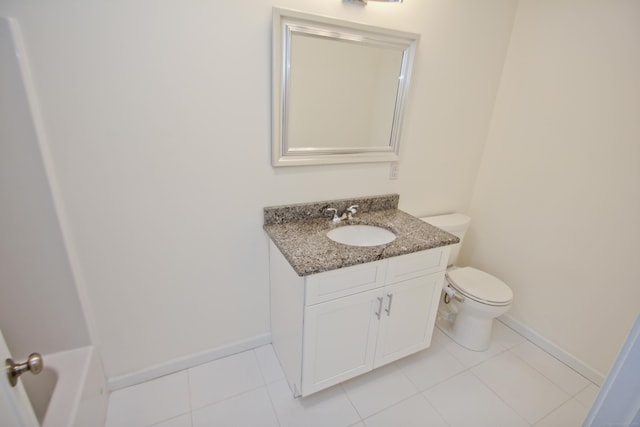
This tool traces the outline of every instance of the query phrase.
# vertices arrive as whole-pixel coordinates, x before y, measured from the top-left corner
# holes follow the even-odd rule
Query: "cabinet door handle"
[[[392,302],[393,294],[387,294],[388,300],[388,306],[385,310],[389,318],[389,315],[390,317]]]
[[[379,320],[381,318],[381,314],[383,299],[382,297],[379,297],[377,298],[379,303],[378,310],[375,314]]]

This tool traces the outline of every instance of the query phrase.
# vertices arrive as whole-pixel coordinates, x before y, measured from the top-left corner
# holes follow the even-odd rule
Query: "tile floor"
[[[106,427],[140,426],[175,427],[231,426],[236,427],[342,427],[425,426],[516,427],[520,426],[557,427],[580,426],[597,394],[599,388],[501,323],[496,322],[492,344],[487,352],[479,353],[463,349],[436,328],[431,348],[305,398],[293,399],[271,346],[265,346],[114,392],[111,396]]]

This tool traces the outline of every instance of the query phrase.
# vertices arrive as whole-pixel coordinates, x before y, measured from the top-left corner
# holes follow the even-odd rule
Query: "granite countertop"
[[[265,231],[285,257],[299,276],[304,276],[443,246],[460,242],[457,237],[402,211],[397,209],[398,195],[387,195],[366,198],[350,199],[265,208]],[[397,236],[395,240],[383,245],[364,247],[346,245],[335,242],[326,236],[327,232],[337,227],[354,224],[371,225],[382,227],[394,232]],[[325,212],[327,207],[336,207],[341,214],[346,207],[354,204],[359,205],[359,210],[352,220],[344,220],[339,223],[333,223],[330,214]]]

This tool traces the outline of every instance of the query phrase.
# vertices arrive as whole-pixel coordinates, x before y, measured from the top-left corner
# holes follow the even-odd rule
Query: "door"
[[[382,316],[375,355],[374,368],[378,367],[425,348],[430,345],[441,287],[441,273],[419,277],[386,286],[384,290],[384,300]]]
[[[33,427],[40,426],[33,411],[30,402],[20,381],[13,387],[10,385],[5,368],[0,376],[0,426]],[[5,360],[11,357],[3,336],[0,329],[0,361],[4,367]]]
[[[595,401],[582,427],[617,426],[640,426],[640,316],[638,316],[632,329],[628,336]]]
[[[377,289],[306,307],[304,316],[302,388],[301,392],[303,396],[325,388],[371,370],[373,366],[373,359],[382,301],[382,289]]]

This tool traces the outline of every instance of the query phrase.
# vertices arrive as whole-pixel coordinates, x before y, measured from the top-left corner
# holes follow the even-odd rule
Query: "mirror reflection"
[[[382,161],[397,161],[402,113],[408,92],[411,67],[417,35],[274,8],[273,166]]]
[[[325,148],[336,149],[352,147],[389,147],[391,143],[391,134],[403,52],[398,50],[300,34],[294,34],[292,38],[290,51],[289,96],[287,107],[287,139],[289,148]]]

